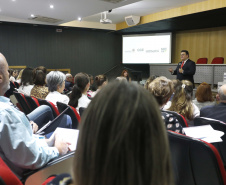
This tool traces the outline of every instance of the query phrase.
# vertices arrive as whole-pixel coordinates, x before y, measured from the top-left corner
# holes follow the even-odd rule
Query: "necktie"
[[[184,62],[183,60],[181,67],[182,68],[184,64]]]

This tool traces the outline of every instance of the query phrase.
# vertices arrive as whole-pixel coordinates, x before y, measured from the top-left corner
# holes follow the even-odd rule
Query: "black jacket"
[[[195,74],[196,70],[196,66],[195,62],[191,61],[193,60],[188,59],[182,68],[183,69],[183,73],[179,73],[179,68],[181,68],[181,66],[182,62],[180,62],[178,63],[177,67],[172,74],[175,75],[177,75],[177,79],[180,80],[187,80],[191,81],[194,85],[194,80],[193,75]]]

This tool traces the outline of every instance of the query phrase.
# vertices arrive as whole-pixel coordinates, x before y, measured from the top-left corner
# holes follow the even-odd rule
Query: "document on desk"
[[[205,125],[203,126],[199,126],[183,128],[185,132],[186,135],[197,139],[200,139],[207,142],[211,143],[218,142],[222,142],[222,140],[221,138],[224,134],[224,132],[216,130],[215,130],[210,126],[212,125]]]
[[[55,139],[55,134],[59,135],[59,137],[60,137],[65,141],[71,144],[70,146],[69,144],[69,147],[71,151],[75,151],[76,150],[79,133],[79,130],[73,129],[62,128],[58,127],[54,132],[50,138],[50,140],[54,141]]]

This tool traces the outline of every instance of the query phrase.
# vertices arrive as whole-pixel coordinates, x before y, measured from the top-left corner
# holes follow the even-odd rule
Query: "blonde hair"
[[[192,102],[193,88],[193,84],[189,81],[185,80],[181,80],[183,81],[177,83],[175,87],[175,92],[174,96],[172,100],[171,106],[168,110],[177,112],[178,113],[182,115],[189,120],[192,120],[193,118],[193,107]]]

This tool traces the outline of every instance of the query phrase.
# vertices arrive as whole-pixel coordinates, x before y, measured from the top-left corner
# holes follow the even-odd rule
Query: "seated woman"
[[[47,74],[46,79],[49,92],[45,99],[51,102],[56,106],[57,106],[56,103],[57,101],[60,102],[67,104],[68,104],[69,100],[68,96],[61,94],[64,90],[65,86],[65,83],[66,75],[59,71],[51,71],[51,72]]]
[[[193,85],[190,81],[184,80],[180,81],[182,82],[179,81],[176,86],[175,89],[175,93],[171,103],[168,103],[167,106],[164,107],[164,110],[167,110],[174,111],[180,114],[185,117],[189,126],[194,126],[194,121],[193,123],[194,118],[200,115],[200,112],[197,106],[193,103],[192,102],[193,89]]]
[[[131,81],[131,77],[130,79],[129,74],[127,70],[123,70],[121,74],[121,77],[124,77],[128,80],[126,81]]]
[[[34,69],[33,74],[34,84],[35,84],[31,91],[31,96],[32,96],[39,99],[45,99],[49,92],[48,89],[49,88],[45,86],[46,84],[46,75],[43,70],[37,69],[38,68]]]
[[[78,112],[80,107],[87,108],[87,107],[91,100],[87,97],[87,91],[89,90],[90,84],[90,80],[87,74],[83,73],[79,73],[75,75],[74,80],[74,86],[70,95],[70,100],[68,104],[71,106],[75,107]]]
[[[97,90],[91,94],[91,97],[93,97],[98,93],[100,89],[106,85],[108,81],[106,75],[99,75],[95,77],[95,83],[97,87]]]
[[[195,96],[196,96],[195,100],[193,100],[193,103],[200,109],[205,106],[211,105],[215,105],[216,103],[213,98],[213,97],[210,85],[208,83],[204,82],[200,84],[197,89]]]
[[[125,82],[113,82],[115,83],[109,84],[100,91],[92,101],[82,119],[76,153],[74,160],[74,184],[79,185],[113,185],[117,184],[122,185],[134,184],[138,185],[142,185],[146,184],[153,185],[159,184],[164,185],[172,185],[173,181],[169,148],[168,139],[158,106],[153,96],[143,88],[136,84],[132,84]]]
[[[148,87],[148,89],[151,93],[156,99],[159,105],[160,109],[162,109],[166,104],[169,100],[174,91],[173,86],[173,82],[165,77],[161,76],[162,77],[158,77],[151,82]],[[184,131],[181,125],[176,117],[172,114],[168,112],[161,110],[162,117],[165,123],[166,127],[167,130],[171,130],[179,133],[184,134]]]
[[[21,78],[21,85],[18,90],[18,92],[22,93],[28,96],[30,96],[31,90],[34,87],[33,82],[33,68],[25,68],[23,71]]]

